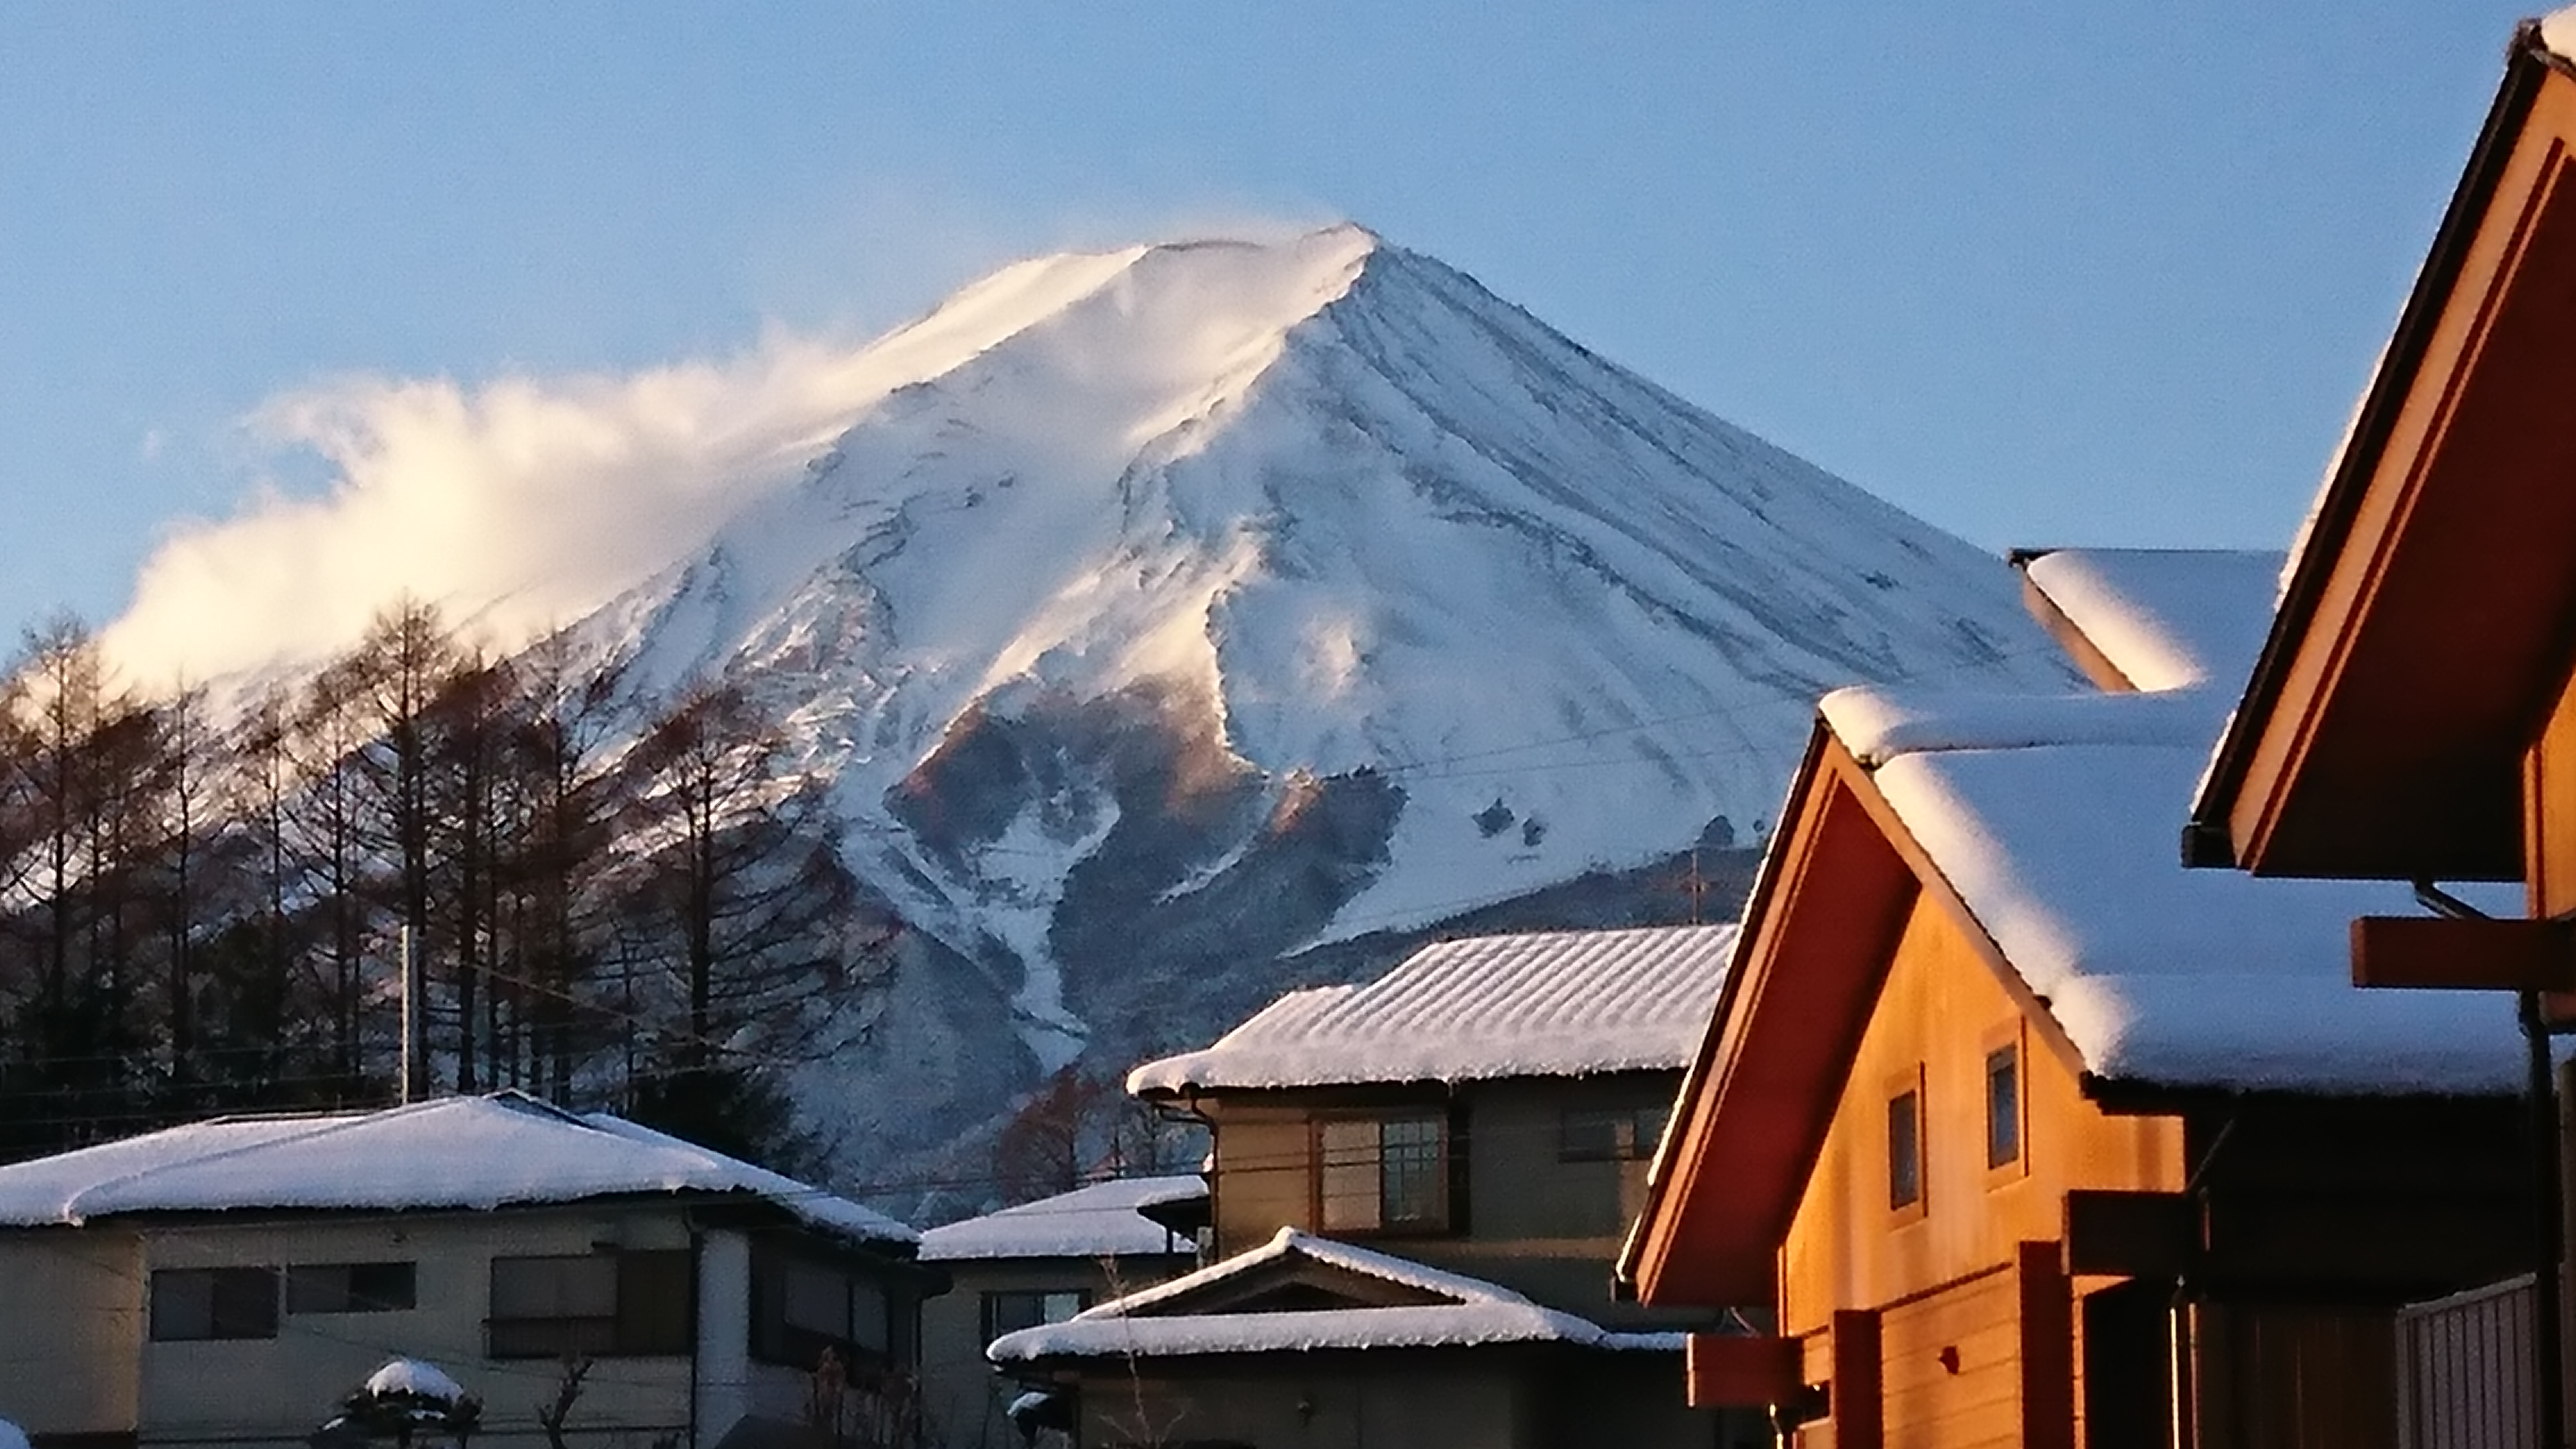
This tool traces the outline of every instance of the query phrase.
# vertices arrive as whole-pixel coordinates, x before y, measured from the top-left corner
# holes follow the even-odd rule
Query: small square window
[[[1900,1210],[1920,1206],[1924,1197],[1921,1095],[1919,1087],[1910,1087],[1889,1098],[1887,1114],[1888,1136],[1888,1189],[1890,1209]]]
[[[2018,1044],[2009,1044],[1990,1050],[1985,1059],[1987,1142],[1987,1164],[1990,1169],[2010,1166],[2021,1158],[2022,1116]]]

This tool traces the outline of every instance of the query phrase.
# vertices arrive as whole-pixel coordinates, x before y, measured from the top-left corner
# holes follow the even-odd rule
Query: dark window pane
[[[1632,1116],[1628,1155],[1637,1159],[1651,1159],[1659,1146],[1670,1112],[1669,1105],[1659,1105],[1637,1108]]]
[[[212,1303],[212,1336],[219,1338],[273,1338],[277,1334],[279,1303],[277,1272],[269,1268],[214,1269]]]
[[[2007,1166],[2020,1158],[2020,1104],[2018,1086],[2018,1049],[2008,1045],[1990,1053],[1986,1059],[1988,1154],[1988,1167]]]
[[[1922,1169],[1920,1101],[1918,1092],[1908,1091],[1890,1099],[1888,1106],[1889,1201],[1891,1208],[1904,1208],[1919,1202],[1922,1196]]]
[[[616,1352],[630,1355],[685,1354],[692,1350],[693,1273],[691,1255],[684,1250],[618,1253],[615,1257],[617,1308]]]
[[[278,1276],[275,1269],[262,1267],[160,1270],[150,1276],[150,1326],[152,1338],[162,1341],[275,1338],[278,1318]]]
[[[560,1357],[568,1353],[597,1356],[619,1352],[619,1260],[624,1254],[596,1254],[496,1259],[492,1260],[489,1335],[492,1357]]]
[[[294,1314],[372,1312],[409,1309],[416,1306],[415,1265],[409,1262],[297,1265],[286,1270],[286,1310]]]
[[[181,1341],[211,1338],[213,1318],[212,1300],[213,1286],[212,1273],[199,1270],[157,1270],[150,1277],[150,1334],[155,1341]]]
[[[1033,1291],[986,1292],[982,1300],[982,1320],[987,1342],[1010,1332],[1068,1319],[1088,1306],[1089,1293],[1080,1291]]]
[[[1562,1114],[1560,1125],[1560,1159],[1568,1162],[1613,1160],[1621,1155],[1621,1133],[1624,1114],[1594,1109],[1570,1109]]]

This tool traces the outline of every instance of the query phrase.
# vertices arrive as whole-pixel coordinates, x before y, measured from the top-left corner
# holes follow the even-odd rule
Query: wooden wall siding
[[[2398,1449],[2538,1449],[2531,1378],[2535,1295],[2529,1275],[2401,1311],[2396,1320]]]
[[[2198,1449],[2396,1449],[2398,1438],[2396,1335],[2393,1310],[2203,1305],[2192,1312],[2197,1398]]]
[[[1817,1330],[1834,1309],[1888,1304],[1985,1271],[2012,1266],[2022,1242],[2054,1239],[2061,1230],[2063,1193],[2073,1187],[2177,1190],[2183,1181],[2182,1130],[2175,1117],[2111,1117],[2083,1099],[2075,1075],[2035,1043],[2023,1052],[2024,1154],[2020,1169],[1996,1173],[1986,1166],[1984,1053],[1991,1035],[2015,1022],[2019,1009],[1941,906],[1926,895],[1913,909],[1780,1256],[1780,1332],[1799,1336]],[[1924,1071],[1926,1210],[1919,1220],[1897,1226],[1887,1204],[1884,1082],[1919,1063]]]
[[[2011,1271],[1997,1271],[1889,1310],[1882,1317],[1884,1411],[1888,1444],[1943,1449],[1975,1449],[2021,1445],[2020,1320],[2017,1277]],[[1834,1401],[1838,1417],[1845,1406],[1839,1383]]]

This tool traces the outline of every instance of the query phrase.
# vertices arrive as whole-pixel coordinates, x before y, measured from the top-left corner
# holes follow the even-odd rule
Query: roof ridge
[[[156,1160],[127,1172],[89,1182],[66,1195],[61,1208],[63,1220],[76,1226],[84,1220],[80,1205],[84,1199],[176,1169],[236,1159],[292,1143],[308,1142],[397,1114],[407,1114],[458,1099],[440,1097],[423,1102],[400,1104],[392,1108],[321,1117],[312,1130],[262,1138],[255,1142],[221,1144],[173,1159]],[[162,1130],[171,1133],[206,1124],[182,1124]],[[220,1124],[228,1119],[212,1119]]]

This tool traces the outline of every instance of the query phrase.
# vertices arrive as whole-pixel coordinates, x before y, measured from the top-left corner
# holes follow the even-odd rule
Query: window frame
[[[1454,1233],[1458,1220],[1455,1127],[1448,1112],[1436,1107],[1321,1112],[1309,1118],[1309,1219],[1321,1233],[1357,1237],[1419,1237]],[[1436,1202],[1430,1216],[1389,1221],[1388,1127],[1427,1123],[1432,1133],[1430,1160],[1417,1176],[1431,1187]],[[1327,1138],[1333,1128],[1363,1124],[1373,1127],[1373,1144],[1365,1161],[1375,1182],[1372,1219],[1365,1223],[1330,1221],[1327,1206],[1348,1196],[1329,1192],[1326,1185],[1333,1167],[1358,1168],[1363,1161],[1336,1162],[1328,1155]]]
[[[1621,1107],[1565,1107],[1559,1113],[1558,1159],[1559,1163],[1636,1162],[1651,1160],[1669,1123],[1671,1107],[1669,1102]],[[1583,1139],[1595,1129],[1606,1129],[1607,1147]]]
[[[385,1260],[358,1262],[293,1263],[285,1267],[283,1312],[288,1316],[395,1312],[412,1310],[418,1306],[418,1268],[415,1260]],[[381,1291],[362,1294],[358,1289],[361,1273],[382,1279],[390,1269],[399,1269],[400,1292],[383,1291],[391,1286],[380,1281],[373,1285]],[[331,1295],[322,1292],[328,1274],[340,1274],[335,1303],[326,1302]]]
[[[1061,1322],[1093,1305],[1093,1296],[1089,1288],[1055,1288],[987,1289],[982,1291],[979,1300],[979,1324],[983,1341],[989,1343],[1009,1332]],[[1001,1326],[998,1308],[1004,1300],[1036,1300],[1040,1315],[1026,1322],[1014,1321],[1011,1327]],[[1071,1299],[1072,1310],[1059,1316],[1048,1316],[1050,1300]]]
[[[218,1265],[214,1266],[155,1268],[148,1277],[145,1333],[148,1341],[156,1343],[271,1341],[282,1331],[281,1276],[276,1267],[267,1265]],[[180,1331],[173,1322],[180,1310],[171,1297],[185,1283],[202,1280],[205,1285],[205,1331]],[[255,1311],[243,1317],[226,1318],[228,1306],[236,1315],[245,1304],[265,1299],[265,1316]],[[264,1292],[251,1287],[254,1279],[261,1280]],[[227,1304],[227,1284],[231,1290]]]
[[[1881,1178],[1892,1226],[1901,1226],[1922,1220],[1929,1213],[1929,1151],[1926,1073],[1920,1062],[1886,1080],[1881,1096],[1885,1109],[1880,1158],[1884,1168]],[[1910,1127],[1912,1197],[1900,1198],[1898,1121],[1906,1120]],[[1899,1110],[1911,1101],[1902,1119]]]
[[[1984,1162],[1989,1186],[1999,1186],[2026,1178],[2029,1172],[2031,1122],[2029,1068],[2026,1025],[2018,1018],[1985,1034],[1979,1046],[1979,1088],[1985,1144]],[[2014,1096],[2012,1107],[2013,1153],[2009,1158],[1996,1158],[1995,1126],[1998,1121],[1994,1088],[1996,1060],[2009,1054]]]
[[[755,1244],[749,1329],[750,1355],[755,1362],[805,1370],[813,1370],[824,1347],[832,1349],[844,1363],[896,1363],[911,1351],[895,1286],[863,1265],[765,1244]],[[836,1278],[842,1303],[840,1331],[836,1332],[797,1322],[789,1317],[790,1278],[799,1275]],[[862,1318],[873,1313],[876,1343],[862,1333]]]
[[[488,1265],[484,1355],[491,1360],[558,1358],[573,1354],[602,1358],[685,1357],[696,1350],[695,1254],[689,1250],[621,1250],[580,1253],[494,1255]],[[604,1313],[500,1314],[500,1280],[506,1265],[603,1263],[609,1281]]]

